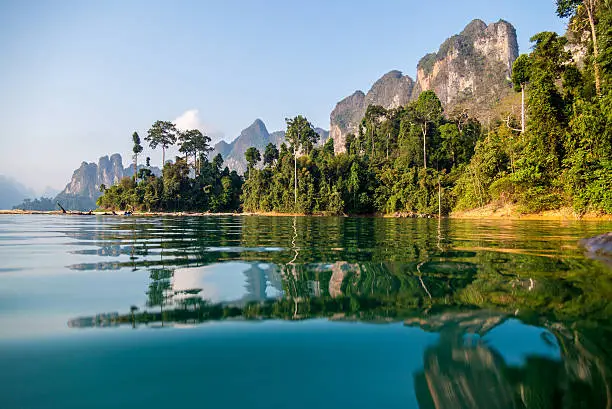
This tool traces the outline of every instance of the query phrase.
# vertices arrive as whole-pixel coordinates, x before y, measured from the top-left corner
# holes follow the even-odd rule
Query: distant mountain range
[[[13,179],[3,175],[0,175],[0,209],[12,209],[12,207],[18,204],[27,198],[34,198],[37,194],[31,189],[26,187],[20,183]]]
[[[264,123],[261,119],[256,119],[250,126],[246,128],[230,143],[223,141],[218,142],[211,153],[209,158],[212,158],[218,154],[222,155],[225,165],[241,174],[246,170],[246,165],[245,152],[250,147],[255,147],[263,154],[265,147],[270,143],[274,143],[278,148],[285,140],[285,131],[277,131],[269,133]],[[314,129],[320,136],[319,144],[323,144],[329,137],[329,131],[319,128]]]

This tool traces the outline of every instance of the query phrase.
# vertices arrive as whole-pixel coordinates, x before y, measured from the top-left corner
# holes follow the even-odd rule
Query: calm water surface
[[[601,261],[587,259],[577,245],[578,239],[612,230],[612,223],[426,220],[351,218],[233,217],[155,218],[84,216],[0,215],[0,408],[158,408],[193,407],[218,408],[568,408],[612,408],[612,268]]]

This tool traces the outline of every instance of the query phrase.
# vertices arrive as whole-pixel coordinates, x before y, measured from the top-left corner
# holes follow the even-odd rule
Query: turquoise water
[[[467,407],[502,408],[610,407],[612,403],[612,269],[601,261],[588,259],[577,246],[577,239],[612,230],[612,223],[596,222],[476,221],[351,218],[247,217],[154,218],[86,216],[0,215],[0,408],[107,408],[111,407],[304,408],[308,407],[399,408]]]

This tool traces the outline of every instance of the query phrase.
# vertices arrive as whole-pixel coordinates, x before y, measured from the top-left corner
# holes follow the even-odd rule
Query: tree
[[[584,22],[584,12],[586,12],[586,19],[590,27],[590,33],[593,46],[593,65],[595,80],[596,91],[598,96],[601,95],[601,73],[599,63],[599,48],[597,39],[596,20],[596,13],[600,0],[556,0],[557,6],[557,16],[564,18],[569,17],[574,20],[579,25],[582,19]]]
[[[134,143],[133,147],[134,167],[134,178],[137,179],[137,175],[138,169],[137,162],[138,156],[143,150],[143,148],[141,144],[140,138],[137,132],[134,132],[132,136],[133,142]]]
[[[460,141],[461,134],[458,127],[452,123],[447,123],[440,126],[439,128],[441,144],[440,149],[441,147],[442,153],[446,156],[451,160],[452,166],[455,166],[457,159]]]
[[[194,128],[193,130],[189,130],[180,133],[178,138],[181,143],[179,150],[187,156],[191,154],[194,158],[194,162],[193,164],[196,175],[199,174],[199,159],[202,155],[205,156],[213,149],[210,146],[211,138]]]
[[[286,117],[287,129],[285,139],[290,143],[290,148],[293,152],[294,160],[294,201],[297,206],[297,156],[298,152],[301,148],[311,146],[318,141],[319,136],[314,129],[312,125],[305,117],[299,115],[291,119]]]
[[[149,169],[150,165],[150,157],[146,157],[146,167],[148,167]]]
[[[272,143],[270,143],[266,146],[263,157],[263,161],[264,165],[268,165],[271,166],[279,157],[279,151],[276,146]]]
[[[429,90],[421,93],[418,98],[415,104],[415,119],[418,125],[420,126],[423,139],[423,158],[424,168],[427,169],[427,157],[426,152],[427,146],[426,141],[430,124],[434,124],[440,121],[443,109],[440,101],[433,90]]]
[[[193,138],[191,132],[192,131],[179,131],[177,134],[177,140],[179,144],[179,151],[185,155],[185,161],[187,162],[190,155],[195,155],[195,150],[193,142]]]
[[[223,159],[221,154],[219,152],[213,159],[211,163],[215,175],[220,175],[223,164]]]
[[[567,40],[553,32],[543,32],[535,35],[530,39],[534,44],[533,51],[530,56],[528,107],[530,118],[527,128],[532,144],[528,156],[538,157],[539,168],[545,168],[550,171],[557,171],[563,156],[563,143],[566,133],[567,119],[565,102],[557,86],[570,56],[565,47]]]
[[[145,141],[147,141],[152,149],[156,149],[157,145],[162,147],[162,170],[165,164],[165,150],[176,143],[178,131],[173,123],[168,121],[156,121],[148,131]]]
[[[375,132],[376,124],[381,120],[379,119],[387,117],[387,112],[382,106],[376,105],[369,105],[366,110],[365,116],[362,121],[362,125],[367,129],[369,124],[369,132],[366,131],[366,135],[369,133],[370,137],[371,156],[374,157],[375,143]]]
[[[528,55],[522,54],[517,58],[513,64],[512,73],[512,81],[514,84],[514,89],[521,92],[521,133],[525,133],[525,87],[530,77],[530,60]]]
[[[250,174],[252,170],[255,166],[261,159],[261,154],[260,154],[259,150],[254,147],[250,147],[246,150],[245,155],[245,156],[247,163],[247,173]]]

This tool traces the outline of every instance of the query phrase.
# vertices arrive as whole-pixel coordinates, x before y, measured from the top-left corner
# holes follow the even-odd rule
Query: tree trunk
[[[295,144],[294,146],[294,195],[295,203],[297,206],[297,152]]]
[[[137,154],[134,154],[134,180],[137,181]]]
[[[371,123],[372,131],[371,129],[371,133],[372,151],[372,158],[374,158],[374,127],[373,123]]]
[[[593,46],[594,62],[593,60],[596,91],[597,95],[600,96],[601,94],[601,87],[600,68],[598,60],[599,54],[597,40],[596,30],[594,18],[595,8],[595,0],[585,0],[585,5],[587,10],[590,27],[591,31]]]
[[[426,160],[426,142],[427,128],[427,124],[425,124],[423,125],[422,126],[423,142],[423,146],[424,152],[423,150],[424,164],[424,168],[427,169]]]
[[[525,84],[521,84],[521,133],[525,133]]]
[[[162,144],[162,172],[165,164],[165,148]]]
[[[388,133],[387,140],[387,144],[386,157],[388,160],[389,154],[389,145],[390,133]]]
[[[440,175],[438,178],[438,208],[439,219],[441,219],[441,188]]]

